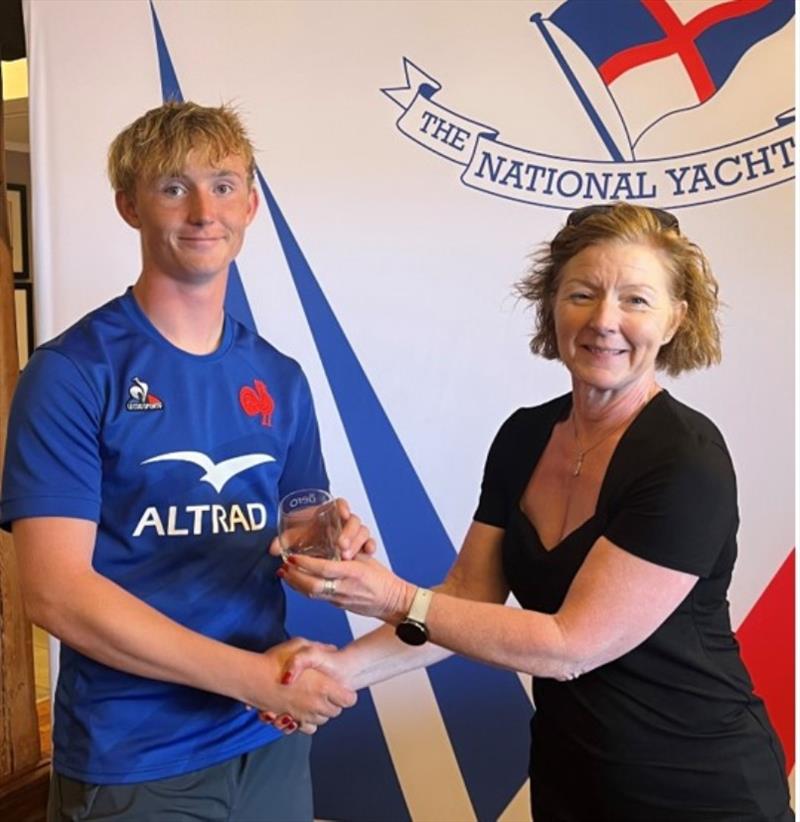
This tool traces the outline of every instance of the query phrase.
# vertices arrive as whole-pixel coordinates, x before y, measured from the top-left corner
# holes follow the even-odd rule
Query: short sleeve
[[[619,502],[609,505],[609,518],[603,535],[620,548],[658,565],[704,577],[710,576],[723,547],[738,525],[735,476],[729,455],[722,444],[703,437],[698,437],[682,443],[654,458],[649,466],[621,493]]]
[[[319,429],[309,385],[304,374],[300,370],[295,399],[295,415],[296,422],[291,441],[288,447],[285,467],[279,482],[279,492],[281,497],[292,491],[304,488],[328,488],[328,478],[322,454]]]
[[[72,360],[62,354],[46,349],[39,349],[33,356],[20,378],[11,406],[0,505],[0,525],[8,530],[12,521],[25,517],[60,516],[98,521],[100,516],[102,467],[99,439],[102,405],[96,389],[88,383]]]
[[[505,529],[507,524],[512,493],[508,484],[512,473],[511,465],[513,452],[520,447],[515,433],[520,412],[517,411],[501,426],[490,447],[485,465],[478,506],[473,520]]]

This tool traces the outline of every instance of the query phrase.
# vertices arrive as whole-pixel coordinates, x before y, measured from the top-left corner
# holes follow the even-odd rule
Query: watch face
[[[397,637],[407,644],[414,645],[422,645],[427,641],[428,637],[427,629],[420,623],[409,620],[405,620],[397,625],[395,631]]]

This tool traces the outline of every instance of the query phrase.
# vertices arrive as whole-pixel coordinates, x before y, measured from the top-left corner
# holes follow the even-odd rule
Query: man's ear
[[[256,214],[259,206],[260,200],[255,186],[251,186],[248,196],[248,208],[247,225],[249,226]]]
[[[135,200],[132,196],[122,190],[115,193],[115,201],[116,207],[120,215],[127,224],[136,229],[141,228],[141,223],[138,216]]]

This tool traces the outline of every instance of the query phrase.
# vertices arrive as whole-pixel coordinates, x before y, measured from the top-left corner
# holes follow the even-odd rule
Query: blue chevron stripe
[[[431,585],[442,580],[456,553],[422,484],[259,169],[258,178],[305,313],[374,514],[396,571],[422,584]],[[496,820],[526,780],[529,704],[517,676],[454,657],[429,671],[431,682],[478,820]],[[378,806],[387,819],[407,820],[409,816],[369,692],[363,693],[357,706],[319,733],[313,757],[316,813],[327,818],[371,822]],[[314,613],[316,603],[293,596],[290,623],[291,630],[340,645],[352,638],[343,613]],[[177,77],[151,0],[164,99],[182,99]],[[234,263],[225,304],[251,328],[256,328]],[[491,703],[491,721],[479,722],[474,718],[487,716],[487,705]],[[399,497],[405,501],[401,512],[394,502]],[[352,756],[342,757],[342,750],[352,750]]]
[[[357,705],[315,735],[311,758],[315,817],[330,819],[346,819],[352,822],[375,822],[375,808],[380,808],[386,819],[409,822],[411,817],[396,774],[371,694],[368,690],[361,692]],[[340,646],[349,643],[353,637],[345,615],[327,606],[290,593],[287,626],[291,634],[310,637]],[[152,0],[150,0],[159,66],[163,101],[184,99]],[[231,262],[226,295],[226,310],[250,329],[257,330],[236,263]]]
[[[316,818],[357,822],[376,822],[377,818],[394,822],[410,822],[411,818],[379,721],[377,711],[370,690],[364,689],[359,692],[357,705],[343,712],[336,720],[325,725],[315,734],[312,749],[312,775]],[[287,621],[290,633],[341,646],[353,639],[345,612],[333,608],[327,603],[309,600],[289,590],[287,594],[289,617]]]
[[[423,486],[267,184],[259,170],[258,178],[296,287],[386,549],[396,572],[426,586],[440,582],[455,558],[455,551]],[[494,820],[501,814],[527,778],[529,701],[516,675],[455,657],[430,669],[429,676],[460,768],[478,820]],[[480,721],[491,713],[490,721]]]
[[[166,43],[153,2],[150,0],[150,7],[155,37],[163,102],[173,101],[183,101],[183,97],[177,77]]]

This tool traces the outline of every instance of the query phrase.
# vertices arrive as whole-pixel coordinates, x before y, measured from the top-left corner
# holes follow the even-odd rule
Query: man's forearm
[[[297,637],[260,653],[243,650],[190,630],[157,610],[94,570],[91,560],[97,527],[92,522],[68,518],[32,518],[15,521],[13,531],[24,600],[29,617],[79,652],[113,668],[144,677],[184,685],[223,695],[265,711],[290,714],[301,723],[320,725],[354,702],[354,693],[319,672],[308,676],[300,688],[286,689],[279,684],[285,662],[303,647],[315,645]]]
[[[140,676],[187,685],[245,701],[252,698],[268,684],[270,667],[276,683],[279,676],[276,661],[262,659],[262,655],[242,650],[199,634],[177,623],[93,570],[88,570],[70,578],[70,598],[58,600],[42,595],[26,602],[31,619],[76,650],[108,666]],[[262,692],[258,704],[262,705],[266,694]]]

